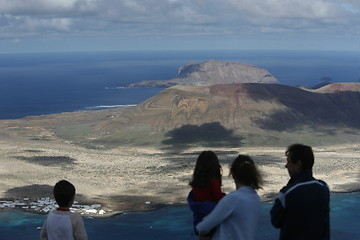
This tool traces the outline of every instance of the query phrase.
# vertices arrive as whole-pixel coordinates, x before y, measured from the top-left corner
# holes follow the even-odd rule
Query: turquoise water
[[[139,240],[143,239],[154,240],[194,240],[198,238],[193,234],[191,213],[187,206],[179,206],[177,207],[165,207],[154,211],[123,214],[110,218],[104,219],[84,218],[85,224],[90,239],[95,240],[113,240],[117,239],[128,240]],[[360,218],[360,193],[336,194],[332,194],[331,201],[331,240],[360,240],[360,234],[359,222]],[[27,213],[19,211],[10,210],[0,212],[0,239],[5,240],[9,239],[13,240],[38,239],[40,232],[37,228],[42,225],[45,216],[36,214]],[[269,216],[269,211],[272,204],[263,204],[263,217],[258,231],[257,240],[274,240],[278,239],[278,231],[271,226]]]

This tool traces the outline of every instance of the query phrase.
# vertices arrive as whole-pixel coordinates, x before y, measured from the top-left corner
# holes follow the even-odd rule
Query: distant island
[[[131,84],[126,87],[154,87],[165,88],[177,85],[209,85],[222,84],[245,83],[277,83],[278,81],[271,73],[264,69],[257,66],[244,63],[224,61],[215,60],[212,60],[200,63],[189,63],[181,67],[178,72],[178,77],[168,80],[147,80]]]

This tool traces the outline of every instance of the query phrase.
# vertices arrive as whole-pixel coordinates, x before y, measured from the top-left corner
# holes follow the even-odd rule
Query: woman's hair
[[[236,183],[237,183],[252,187],[252,188],[257,189],[261,188],[260,186],[262,183],[262,178],[258,170],[253,161],[249,156],[243,155],[239,155],[233,162],[230,168],[230,175],[232,176]]]
[[[215,178],[219,180],[221,185],[221,176],[222,178],[221,167],[217,156],[214,152],[210,151],[204,151],[198,156],[192,179],[190,182],[190,186],[198,188],[203,188],[209,186],[211,179]]]

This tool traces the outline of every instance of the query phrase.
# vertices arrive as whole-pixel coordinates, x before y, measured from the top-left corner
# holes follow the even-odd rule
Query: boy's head
[[[71,206],[75,196],[75,189],[74,185],[69,182],[65,180],[61,180],[55,184],[53,191],[54,195],[54,197],[60,208],[61,207],[69,207]]]

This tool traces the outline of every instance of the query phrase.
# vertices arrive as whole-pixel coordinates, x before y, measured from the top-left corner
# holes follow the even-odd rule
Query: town
[[[33,212],[40,213],[47,213],[54,210],[58,207],[55,199],[48,197],[43,198],[39,198],[36,202],[28,198],[18,199],[13,201],[7,200],[0,200],[0,209],[7,209],[5,208],[14,209],[20,209]],[[87,215],[91,216],[98,215],[103,215],[107,212],[100,207],[103,207],[99,204],[85,205],[80,205],[76,200],[70,209],[70,211],[78,213],[82,215]]]

